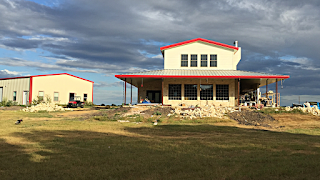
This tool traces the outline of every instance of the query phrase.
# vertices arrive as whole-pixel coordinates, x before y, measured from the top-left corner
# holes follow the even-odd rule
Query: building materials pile
[[[201,107],[195,107],[185,108],[177,107],[173,110],[166,116],[170,116],[176,114],[181,116],[181,117],[193,119],[194,118],[213,117],[223,118],[225,114],[230,113],[237,111],[233,108],[229,107],[218,107],[206,105],[207,106]]]
[[[314,105],[316,106],[311,107],[310,104],[311,103],[304,103],[305,107],[296,107],[290,108],[292,107],[288,106],[285,108],[285,111],[291,111],[296,109],[300,110],[304,113],[309,113],[316,116],[320,116],[320,111],[318,107],[319,106]]]
[[[39,104],[30,106],[32,107],[27,107],[23,109],[22,110],[22,111],[26,112],[30,112],[47,111],[49,112],[54,111],[61,111],[70,110],[70,108],[64,108],[55,104],[56,103],[41,103]]]

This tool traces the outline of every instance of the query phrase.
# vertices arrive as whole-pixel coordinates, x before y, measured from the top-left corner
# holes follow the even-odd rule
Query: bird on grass
[[[16,125],[20,124],[23,120],[21,118],[19,121],[18,119],[15,123]]]

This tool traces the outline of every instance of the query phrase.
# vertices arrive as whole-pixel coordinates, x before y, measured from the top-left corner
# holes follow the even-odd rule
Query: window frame
[[[44,91],[38,91],[38,95],[39,99],[37,100],[44,101],[44,97],[45,95]],[[43,94],[42,99],[40,99],[41,95],[40,97],[40,92],[44,93]]]
[[[223,101],[225,100],[228,101],[230,100],[229,92],[230,92],[229,84],[216,84],[216,100]],[[219,88],[223,88],[220,90]],[[227,92],[222,92],[225,91]],[[219,87],[218,89],[218,85]],[[221,92],[218,92],[219,91]]]
[[[208,67],[208,55],[206,54],[201,54],[201,62],[200,60],[201,64],[200,62],[200,67]],[[202,64],[205,63],[205,66]],[[204,56],[205,58],[206,59],[203,58]]]
[[[187,54],[181,54],[181,67],[189,67],[188,58],[189,60],[189,55]],[[186,65],[184,64],[182,63],[186,63]],[[186,55],[186,60],[185,58]]]
[[[198,85],[196,84],[184,84],[184,100],[198,100],[197,95],[198,95],[197,91],[198,93]],[[191,88],[188,89],[188,85],[189,86],[191,87],[191,86],[195,87],[195,90]]]
[[[210,54],[210,67],[217,67],[217,61],[218,57],[217,59],[217,54]],[[213,64],[214,62],[215,66]],[[213,58],[214,57],[216,58]]]
[[[58,102],[59,100],[59,92],[54,92],[53,96],[53,100],[54,102]],[[58,98],[57,96],[58,100],[55,100],[55,93],[58,93]]]
[[[182,88],[181,84],[169,84],[168,87],[168,100],[180,100],[182,99],[181,86]],[[178,94],[176,95],[175,96],[175,91]],[[174,87],[175,86],[177,87]],[[171,91],[172,90],[174,91]]]
[[[83,101],[86,102],[87,102],[88,97],[88,93],[84,93],[83,96]],[[85,96],[86,94],[86,98],[85,100]]]
[[[13,101],[17,101],[17,91],[13,91]]]
[[[198,60],[198,54],[191,54],[190,57],[190,67],[198,67],[198,63],[196,62],[198,62],[197,58]],[[196,63],[196,65],[193,64]],[[195,60],[194,58],[195,56]]]
[[[200,84],[200,100],[213,100],[213,84]],[[204,89],[203,91],[201,86],[210,86],[212,87],[211,90],[204,92]],[[208,95],[209,93],[209,97]]]

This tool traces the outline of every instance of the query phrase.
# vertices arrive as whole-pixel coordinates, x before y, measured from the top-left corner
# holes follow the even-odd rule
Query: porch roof
[[[116,75],[114,76],[120,79],[127,78],[214,78],[235,79],[239,79],[237,78],[244,79],[286,79],[290,77],[289,75],[270,74],[246,71],[236,70],[194,70],[168,69],[164,69],[166,70],[145,71],[143,72],[131,73]]]

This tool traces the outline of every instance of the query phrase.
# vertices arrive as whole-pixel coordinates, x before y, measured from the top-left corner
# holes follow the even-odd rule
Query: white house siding
[[[237,65],[241,58],[241,47],[238,51],[233,49],[223,47],[206,43],[199,41],[188,44],[179,46],[164,50],[164,69],[195,69],[199,70],[203,69],[218,70],[237,70]],[[198,54],[197,62],[198,60],[198,67],[190,67],[191,54]],[[181,54],[188,54],[188,67],[181,67]],[[210,67],[210,54],[217,54],[217,67]],[[201,67],[201,55],[206,53],[208,62],[206,67]]]
[[[75,96],[81,96],[81,99],[83,102],[84,94],[87,94],[87,101],[92,102],[93,87],[93,83],[79,78],[68,75],[51,75],[49,76],[41,76],[33,77],[32,90],[32,99],[36,99],[39,94],[39,90],[44,92],[44,96],[49,96],[53,102],[61,104],[67,104],[69,101],[69,93],[75,93]],[[59,99],[58,101],[54,101],[54,92],[58,92],[59,94]]]
[[[192,105],[205,106],[203,105],[228,106],[232,107],[235,106],[235,97],[237,96],[236,89],[236,84],[237,84],[234,79],[182,79],[178,78],[180,79],[164,79],[164,85],[163,98],[164,104],[171,104],[172,106],[176,106],[182,103],[187,105],[187,106]],[[198,86],[197,91],[197,100],[185,100],[184,97],[184,84],[197,84]],[[181,84],[181,93],[182,99],[180,100],[169,100],[168,97],[169,89],[168,91],[169,84]],[[200,100],[200,84],[204,85],[208,84],[213,85],[213,100]],[[216,86],[217,84],[221,85],[224,84],[229,85],[229,100],[216,100]]]
[[[17,97],[16,95],[17,100],[15,101],[19,104],[22,104],[23,95],[23,91],[29,91],[30,79],[31,78],[28,77],[24,78],[10,79],[4,80],[0,80],[0,89],[2,86],[3,90],[2,99],[7,98],[5,99],[13,101],[13,92],[16,91],[17,93]],[[27,96],[27,99],[29,99],[29,93]]]

